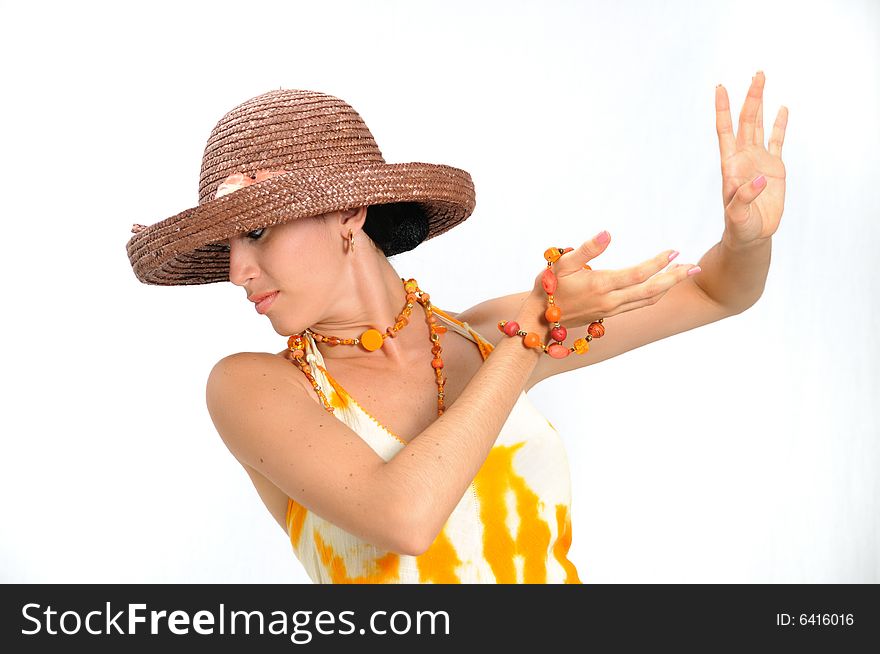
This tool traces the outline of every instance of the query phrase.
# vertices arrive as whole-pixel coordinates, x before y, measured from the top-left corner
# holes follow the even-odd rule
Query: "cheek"
[[[308,290],[308,295],[315,294],[322,295],[333,284],[331,271],[336,269],[338,263],[325,244],[319,243],[309,249],[304,248],[302,243],[285,240],[271,245],[266,252],[264,271],[282,289],[302,296],[303,290]]]

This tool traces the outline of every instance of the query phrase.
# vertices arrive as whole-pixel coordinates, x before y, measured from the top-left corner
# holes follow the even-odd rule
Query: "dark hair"
[[[406,202],[389,204],[372,205],[367,208],[367,217],[362,229],[387,257],[411,250],[424,241],[428,234],[429,228],[427,215],[423,206],[417,203]]]

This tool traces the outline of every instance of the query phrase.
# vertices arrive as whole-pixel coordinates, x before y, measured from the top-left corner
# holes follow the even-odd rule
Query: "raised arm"
[[[650,343],[739,313],[753,305],[763,292],[771,258],[771,238],[778,228],[783,213],[786,174],[781,155],[789,111],[783,105],[778,112],[768,144],[764,145],[762,106],[764,75],[760,71],[754,76],[739,116],[739,128],[734,137],[727,93],[721,84],[715,90],[716,127],[721,161],[724,229],[721,239],[699,259],[700,273],[667,287],[659,274],[650,280],[630,271],[632,283],[641,284],[641,297],[652,297],[652,302],[605,319],[606,335],[594,342],[588,355],[560,360],[540,360],[527,384],[528,388],[548,377],[596,363]],[[519,293],[492,299],[465,311],[459,317],[498,342],[500,335],[494,326],[496,321],[514,313],[529,293]],[[559,264],[575,268],[603,251],[604,247],[595,240],[581,246],[582,252],[571,251],[559,260]],[[565,318],[569,309],[575,312],[588,301],[588,289],[585,285],[579,292],[558,300]],[[581,335],[569,328],[569,342]],[[596,270],[587,275],[611,272]],[[651,293],[656,286],[662,290]]]

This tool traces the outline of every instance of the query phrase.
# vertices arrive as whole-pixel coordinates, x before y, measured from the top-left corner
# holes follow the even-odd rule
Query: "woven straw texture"
[[[475,190],[469,173],[446,165],[422,163],[387,164],[361,116],[349,105],[336,97],[312,91],[281,89],[261,94],[235,107],[221,118],[210,134],[203,156],[198,189],[198,205],[149,226],[135,224],[126,248],[135,276],[143,283],[157,285],[188,285],[229,281],[229,251],[221,242],[236,234],[338,210],[389,203],[416,202],[424,208],[430,226],[426,240],[440,235],[466,219],[475,209]],[[253,177],[259,169],[289,171],[215,198],[219,185],[235,172]]]

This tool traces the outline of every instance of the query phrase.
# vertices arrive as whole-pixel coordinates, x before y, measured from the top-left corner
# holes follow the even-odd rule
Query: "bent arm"
[[[403,451],[386,465],[383,473],[390,485],[398,486],[416,512],[413,518],[419,533],[423,535],[422,548],[427,549],[437,536],[482,466],[540,357],[540,350],[524,347],[520,340],[509,339],[497,346],[481,366],[457,399],[439,418],[409,443]],[[517,314],[521,328],[530,331],[537,329],[543,308],[528,298]]]
[[[234,456],[266,477],[297,503],[343,529],[383,549],[414,555],[423,553],[436,538],[485,461],[540,355],[538,350],[524,348],[521,342],[512,340],[497,347],[479,369],[453,405],[387,463],[345,424],[330,415],[307,395],[304,386],[290,377],[291,364],[271,354],[258,361],[253,354],[234,355],[218,362],[208,379],[207,403],[216,428]],[[536,329],[543,308],[526,302],[518,319],[524,329]]]

